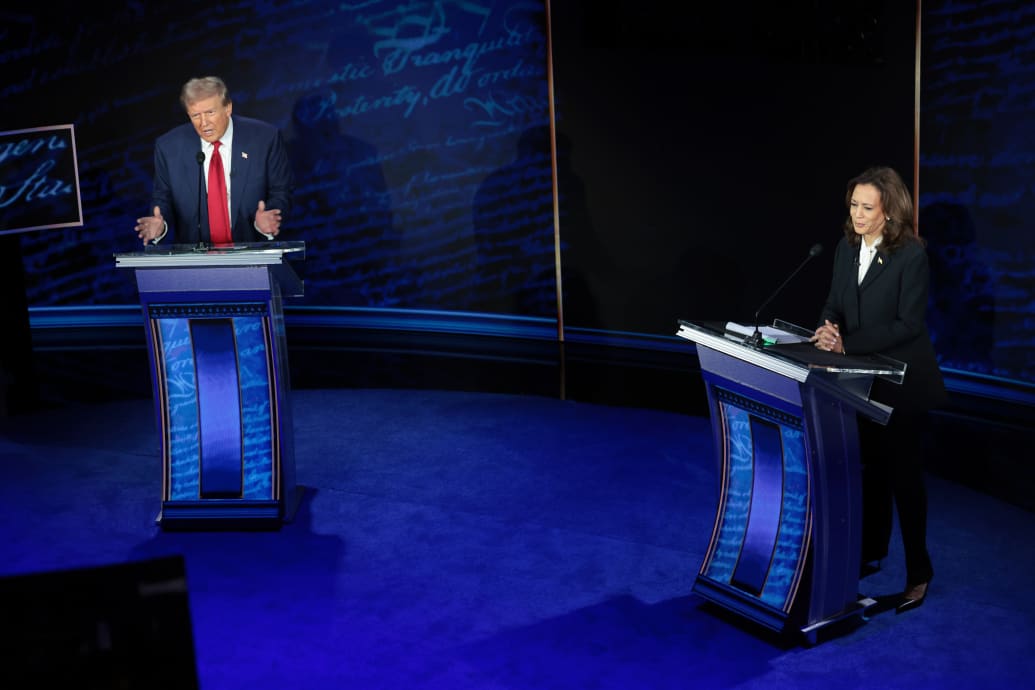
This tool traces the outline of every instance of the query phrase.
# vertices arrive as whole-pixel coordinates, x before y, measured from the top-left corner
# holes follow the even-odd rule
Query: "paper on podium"
[[[799,328],[792,330],[770,326],[760,326],[758,330],[766,344],[778,344],[807,342],[810,338],[810,334]],[[755,326],[731,322],[727,322],[725,326],[726,332],[742,336],[746,338],[754,334]]]

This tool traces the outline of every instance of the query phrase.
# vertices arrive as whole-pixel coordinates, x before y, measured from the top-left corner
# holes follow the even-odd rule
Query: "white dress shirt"
[[[878,237],[876,241],[871,245],[867,246],[865,239],[861,242],[860,249],[858,275],[858,283],[861,284],[877,251],[877,247],[880,243],[882,238]]]

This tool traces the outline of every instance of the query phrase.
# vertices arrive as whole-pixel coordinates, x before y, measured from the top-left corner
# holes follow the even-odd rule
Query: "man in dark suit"
[[[171,130],[157,139],[155,146],[155,167],[151,214],[137,219],[136,232],[145,244],[163,241],[179,244],[219,243],[228,241],[226,237],[213,237],[209,220],[209,196],[216,197],[210,170],[214,155],[219,155],[228,196],[225,203],[231,242],[236,243],[255,242],[278,237],[283,219],[289,213],[294,182],[290,164],[280,132],[270,124],[241,116],[232,116],[233,105],[225,83],[216,76],[188,80],[181,92],[181,100],[190,121]]]

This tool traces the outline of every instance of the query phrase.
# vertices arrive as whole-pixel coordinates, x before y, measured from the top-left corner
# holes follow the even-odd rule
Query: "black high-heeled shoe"
[[[903,599],[896,607],[896,614],[901,614],[919,607],[924,603],[929,588],[930,580],[909,586],[902,595]]]

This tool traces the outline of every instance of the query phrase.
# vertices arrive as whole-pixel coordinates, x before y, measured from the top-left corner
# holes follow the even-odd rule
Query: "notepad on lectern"
[[[772,326],[760,326],[758,329],[765,342],[769,344],[779,344],[805,342],[809,340],[809,336],[802,332],[796,332]],[[732,334],[742,336],[746,338],[754,334],[755,326],[733,322],[727,322],[725,326],[725,332]]]

